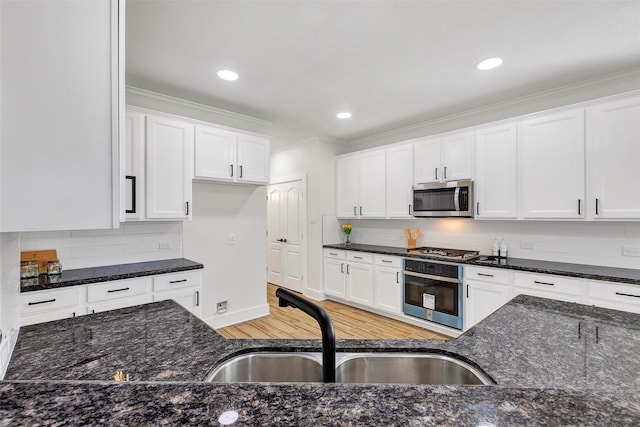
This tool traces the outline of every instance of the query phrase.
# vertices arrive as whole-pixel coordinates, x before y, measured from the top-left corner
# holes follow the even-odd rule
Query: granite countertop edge
[[[205,265],[185,258],[172,259],[152,261],[136,263],[120,264],[88,268],[65,270],[57,282],[50,282],[51,279],[45,275],[41,275],[37,284],[30,284],[29,278],[21,280],[20,292],[23,293],[55,289],[90,284],[164,274],[203,269]]]
[[[440,258],[427,255],[411,254],[408,249],[398,247],[358,244],[352,244],[348,247],[344,244],[329,244],[323,246],[324,248],[362,252],[393,256],[401,256],[405,258],[420,259],[482,267],[506,269],[510,270],[534,273],[548,274],[592,280],[606,281],[627,284],[640,285],[640,269],[623,268],[558,262],[539,260],[516,258],[508,258],[497,261],[484,261],[477,258],[469,260],[444,260]]]

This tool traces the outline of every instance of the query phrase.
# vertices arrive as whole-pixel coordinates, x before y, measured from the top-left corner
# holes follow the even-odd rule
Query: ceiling
[[[243,1],[128,0],[126,14],[126,84],[271,121],[274,143],[293,142],[315,136],[331,137],[348,141],[460,112],[640,66],[640,1]],[[478,71],[474,66],[479,60],[495,56],[503,57],[504,65],[492,71]],[[226,68],[235,70],[241,77],[233,83],[216,78],[217,70]],[[336,119],[336,113],[349,110],[354,116],[347,120]]]

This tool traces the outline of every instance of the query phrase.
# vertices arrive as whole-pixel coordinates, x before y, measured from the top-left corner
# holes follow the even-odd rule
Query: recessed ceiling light
[[[493,57],[495,58],[490,58],[480,61],[476,66],[477,69],[482,70],[488,70],[493,69],[499,66],[504,62],[501,58]]]
[[[239,75],[235,72],[230,70],[221,70],[217,72],[218,77],[224,80],[230,81],[234,81],[238,79]]]
[[[346,119],[351,118],[352,114],[348,112],[342,112],[335,115],[340,119]]]

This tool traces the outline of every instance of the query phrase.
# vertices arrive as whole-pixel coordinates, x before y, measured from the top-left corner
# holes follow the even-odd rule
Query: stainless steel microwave
[[[441,183],[436,183],[418,184],[413,186],[413,216],[420,217],[473,217],[473,182],[470,180],[461,180]]]

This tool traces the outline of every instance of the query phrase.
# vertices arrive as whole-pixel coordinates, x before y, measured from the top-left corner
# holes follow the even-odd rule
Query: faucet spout
[[[320,327],[322,335],[323,380],[326,383],[330,383],[335,382],[335,359],[336,345],[334,327],[332,322],[329,316],[325,310],[313,303],[297,295],[282,288],[278,288],[275,293],[279,300],[279,306],[282,307],[290,306],[301,310],[315,319],[318,323]]]

